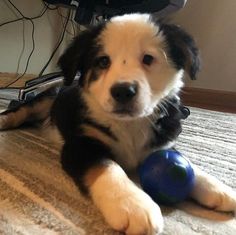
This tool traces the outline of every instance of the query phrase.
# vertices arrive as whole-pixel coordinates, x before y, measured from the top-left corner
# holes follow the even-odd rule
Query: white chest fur
[[[132,169],[136,168],[140,161],[144,159],[151,150],[148,145],[153,137],[153,132],[150,124],[147,119],[137,119],[139,120],[125,121],[117,121],[110,123],[111,130],[114,132],[118,139],[118,141],[112,143],[112,148],[117,161],[124,168],[128,169]]]

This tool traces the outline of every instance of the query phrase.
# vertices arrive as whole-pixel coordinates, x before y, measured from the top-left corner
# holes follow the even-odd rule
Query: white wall
[[[188,0],[186,7],[179,11],[173,19],[173,21],[178,23],[194,36],[200,48],[202,57],[203,65],[202,70],[198,77],[198,81],[191,81],[186,79],[187,86],[209,89],[231,91],[236,92],[236,0]]]
[[[42,18],[34,20],[35,26],[35,41],[36,47],[28,68],[27,74],[38,74],[50,56],[56,44],[62,29],[62,23],[61,18],[56,10],[52,11],[48,10]],[[22,40],[23,38],[23,25],[22,21],[21,21],[0,27],[0,72],[6,72],[15,73],[17,69],[17,65],[23,44]],[[12,0],[12,1],[21,11],[25,16],[32,17],[40,14],[43,7],[43,4],[41,0],[20,0],[22,1]],[[24,71],[25,65],[32,46],[31,34],[32,26],[29,21],[25,21],[25,36],[26,44],[19,70],[20,74]],[[20,16],[15,14],[12,10],[8,8],[9,5],[6,0],[0,0],[0,23],[15,19]],[[54,59],[46,71],[47,72],[56,71],[56,62],[60,53],[63,49],[63,44]],[[71,40],[67,33],[66,41]]]

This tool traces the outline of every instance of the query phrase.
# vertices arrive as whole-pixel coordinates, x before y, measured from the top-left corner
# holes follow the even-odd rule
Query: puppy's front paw
[[[134,184],[127,176],[121,167],[117,164],[111,161],[107,161],[104,165],[91,169],[86,176],[85,181],[89,188],[91,197],[96,205],[102,213],[108,224],[114,229],[123,232],[128,235],[155,235],[160,233],[163,229],[163,218],[159,206],[143,191]]]
[[[236,214],[236,195],[234,191],[233,193],[233,190],[222,184],[223,185],[212,185],[210,184],[208,185],[209,187],[207,191],[206,189],[205,198],[200,202],[204,205],[210,208],[218,211],[229,212],[234,212],[235,216]]]
[[[230,212],[234,212],[236,216],[236,194],[232,189],[221,182],[215,178],[203,172],[198,169],[196,169],[196,183],[194,188],[192,192],[192,197],[197,200],[200,204],[204,205],[212,209],[219,211]]]
[[[163,229],[163,220],[161,212],[159,207],[148,195],[138,188],[133,185],[131,187],[127,185],[127,190],[116,195],[112,195],[112,190],[110,193],[111,195],[102,199],[104,199],[102,203],[100,208],[106,220],[110,225],[110,226],[116,230],[124,232],[128,235],[155,235],[160,233]]]

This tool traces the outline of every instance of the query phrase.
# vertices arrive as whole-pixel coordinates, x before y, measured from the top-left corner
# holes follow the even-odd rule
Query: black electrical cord
[[[5,25],[19,21],[23,20],[24,18],[23,17],[21,18],[16,19],[9,21],[5,22],[0,24],[0,28],[1,27]]]
[[[69,21],[71,24],[73,31],[73,33],[66,29],[66,33],[67,33],[71,36],[75,37],[76,33],[76,30],[74,24],[73,18],[73,14],[71,12],[71,15]],[[59,9],[57,9],[57,12],[61,19],[61,20],[63,24],[63,19],[67,19],[67,16],[65,16],[61,13]]]
[[[32,25],[32,31],[31,35],[32,39],[32,48],[27,60],[24,72],[17,78],[13,81],[11,82],[7,85],[4,87],[6,88],[10,86],[16,82],[26,74],[30,60],[32,56],[35,49],[35,41],[34,37],[35,29],[34,23],[32,19],[24,16],[22,12],[10,1],[12,0],[8,0],[8,1],[11,5],[22,17],[22,18],[30,21]]]
[[[37,19],[43,16],[47,10],[48,9],[50,9],[45,5],[42,10],[40,14],[37,16],[33,17],[29,17],[23,16],[20,18],[15,19],[10,21],[5,22],[0,24],[0,28],[1,27],[8,24],[23,20],[32,20]],[[9,0],[8,2],[11,4]]]
[[[27,72],[30,60],[35,49],[35,42],[34,37],[35,27],[33,22],[31,22],[32,24],[32,35],[31,33],[32,41],[32,48],[27,60],[24,72],[17,78],[13,81],[11,82],[7,85],[4,87],[6,88],[10,86],[16,82],[23,77],[26,73]]]
[[[73,31],[73,36],[77,35],[76,34],[76,29],[73,19],[73,14],[71,14],[71,16],[70,20]]]
[[[61,44],[64,38],[67,26],[70,19],[71,10],[69,10],[68,13],[65,24],[64,25],[60,38],[56,46],[47,62],[42,69],[39,74],[39,77],[43,75],[44,72],[50,63],[54,56]]]
[[[58,6],[54,7],[50,7],[50,4],[47,3],[43,0],[42,1],[43,3],[48,9],[53,10],[57,10],[58,8]]]

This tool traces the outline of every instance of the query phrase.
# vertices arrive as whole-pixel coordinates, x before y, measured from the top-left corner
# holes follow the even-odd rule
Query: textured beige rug
[[[0,234],[9,235],[17,234],[22,235],[52,235],[56,234],[69,235],[81,234],[96,235],[104,234],[111,235],[119,234],[110,229],[104,222],[100,214],[93,205],[82,197],[70,179],[61,169],[59,162],[59,149],[46,141],[36,129],[22,129],[4,132],[0,132]],[[192,109],[192,115],[184,122],[184,130],[177,144],[179,150],[193,162],[220,179],[235,189],[236,185],[236,115],[209,111],[198,109]],[[175,208],[162,208],[165,219],[165,229],[163,235],[236,235],[236,221],[230,214],[216,213],[201,207],[191,202],[185,202]]]

